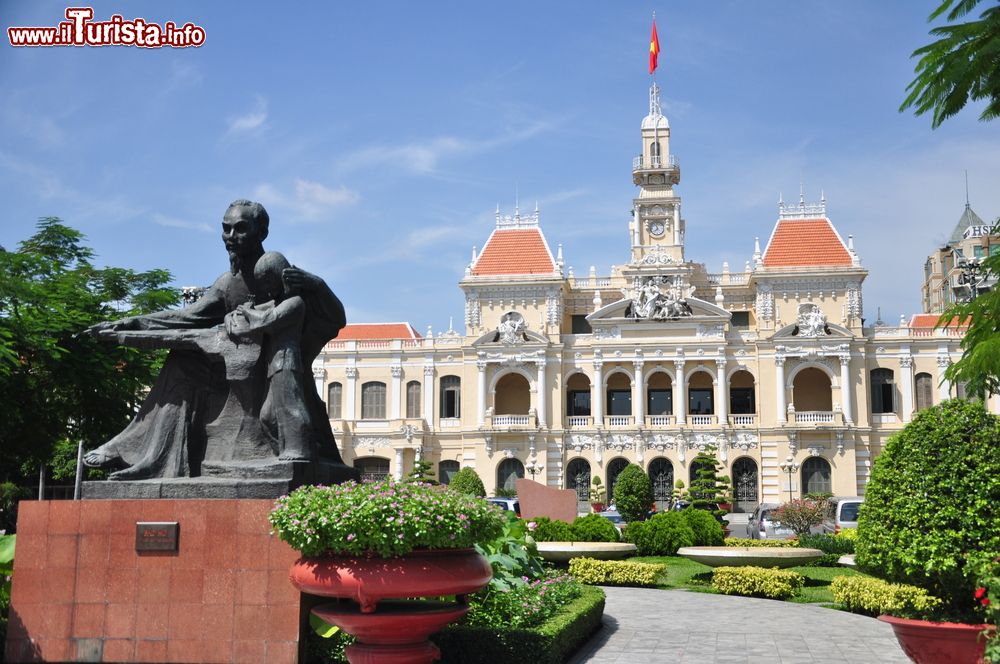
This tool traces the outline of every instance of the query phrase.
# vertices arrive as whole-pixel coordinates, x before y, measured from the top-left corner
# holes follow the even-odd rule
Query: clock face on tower
[[[659,238],[663,236],[665,231],[665,225],[663,221],[651,221],[648,226],[650,234],[654,237]]]

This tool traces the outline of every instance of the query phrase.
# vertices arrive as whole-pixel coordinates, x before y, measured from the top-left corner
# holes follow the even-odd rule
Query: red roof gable
[[[941,314],[930,314],[924,313],[922,314],[914,314],[911,318],[909,326],[912,328],[935,328],[943,317]],[[967,327],[972,320],[968,317],[963,324],[954,318],[951,322],[944,323],[943,327]]]
[[[778,221],[763,257],[764,267],[833,266],[849,267],[853,265],[852,257],[829,220],[825,219],[783,219]]]
[[[377,323],[373,324],[349,324],[340,331],[336,339],[338,341],[361,340],[411,339],[418,339],[423,337],[408,323]]]
[[[473,275],[542,274],[549,274],[557,271],[550,251],[539,228],[521,229],[496,229],[491,235],[471,271]]]

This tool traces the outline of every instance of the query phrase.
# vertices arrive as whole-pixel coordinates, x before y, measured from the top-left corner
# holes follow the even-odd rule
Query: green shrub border
[[[442,663],[485,664],[502,661],[522,661],[537,664],[560,664],[568,660],[571,654],[585,642],[600,627],[605,605],[605,593],[599,588],[584,586],[580,597],[572,601],[559,613],[540,625],[532,628],[506,631],[487,628],[458,625],[449,627],[430,638],[442,651]]]

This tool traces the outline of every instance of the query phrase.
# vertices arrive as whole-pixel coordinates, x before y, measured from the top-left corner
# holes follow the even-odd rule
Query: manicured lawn
[[[639,562],[665,564],[668,568],[656,586],[665,589],[683,589],[699,592],[712,592],[711,586],[712,568],[678,556],[664,556],[662,557],[638,557],[629,559]],[[796,596],[789,601],[801,603],[813,603],[835,605],[828,585],[836,576],[853,576],[861,574],[847,567],[816,567],[805,566],[790,568],[805,577],[805,585]]]

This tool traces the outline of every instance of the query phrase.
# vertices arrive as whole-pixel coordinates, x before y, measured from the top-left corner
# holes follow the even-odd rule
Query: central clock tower
[[[670,130],[667,118],[662,114],[659,86],[653,82],[649,95],[649,113],[641,123],[642,153],[633,160],[633,181],[640,189],[638,197],[634,199],[631,225],[631,266],[659,266],[661,273],[666,266],[679,267],[684,263],[684,240],[685,224],[680,211],[680,199],[672,189],[680,180],[680,164],[669,148]]]

